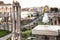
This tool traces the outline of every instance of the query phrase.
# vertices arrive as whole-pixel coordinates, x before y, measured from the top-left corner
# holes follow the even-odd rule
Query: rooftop
[[[2,1],[0,1],[0,5],[12,5],[10,3],[6,4]]]

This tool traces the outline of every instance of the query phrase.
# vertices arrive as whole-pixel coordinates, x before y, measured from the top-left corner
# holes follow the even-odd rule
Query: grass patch
[[[22,36],[25,38],[30,35],[32,35],[32,30],[28,30],[23,32],[22,31]]]
[[[12,33],[6,30],[0,30],[0,38],[7,35],[7,34]]]

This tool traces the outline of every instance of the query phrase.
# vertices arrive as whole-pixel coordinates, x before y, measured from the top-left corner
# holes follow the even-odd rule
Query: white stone
[[[40,25],[36,26],[33,30],[32,28],[32,34],[44,35],[47,35],[58,36],[58,30],[60,30],[60,26],[56,25]]]

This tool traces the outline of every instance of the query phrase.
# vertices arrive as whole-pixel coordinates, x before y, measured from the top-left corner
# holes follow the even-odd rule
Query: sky
[[[60,5],[60,0],[18,0],[18,1],[20,4],[22,8],[31,7],[39,7],[47,5],[50,7],[58,7],[59,9]],[[13,0],[0,0],[3,1],[6,3],[12,3]]]

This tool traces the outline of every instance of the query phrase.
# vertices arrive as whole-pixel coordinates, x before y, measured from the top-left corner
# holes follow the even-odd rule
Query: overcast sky
[[[31,7],[39,7],[47,5],[51,7],[60,7],[60,0],[17,0],[19,1],[22,8]],[[4,1],[6,3],[12,3],[13,0],[1,0]]]

